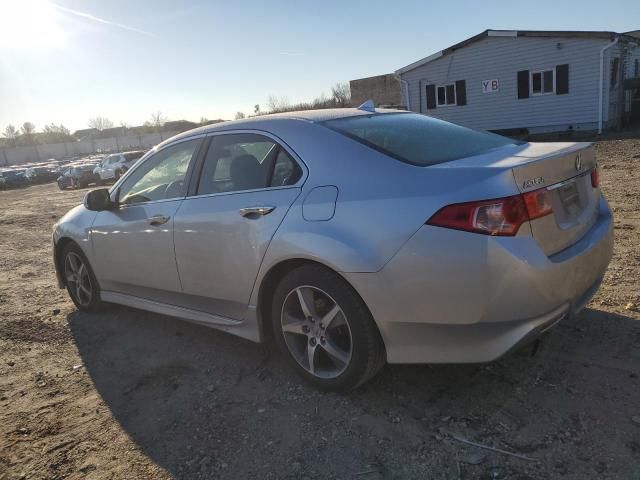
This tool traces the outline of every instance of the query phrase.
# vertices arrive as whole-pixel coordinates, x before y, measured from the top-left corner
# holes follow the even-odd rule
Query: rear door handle
[[[254,207],[246,207],[239,210],[240,215],[246,218],[255,218],[259,216],[263,216],[268,214],[275,210],[276,206],[256,206]]]
[[[150,217],[147,221],[149,225],[154,226],[158,226],[162,225],[166,223],[170,220],[170,216],[158,215],[156,216]]]

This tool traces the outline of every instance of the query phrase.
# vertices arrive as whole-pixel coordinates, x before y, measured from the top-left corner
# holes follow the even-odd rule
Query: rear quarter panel
[[[269,131],[286,142],[308,166],[309,176],[298,199],[294,203],[275,235],[267,251],[259,272],[256,285],[260,285],[267,272],[277,264],[288,259],[301,258],[317,261],[339,272],[378,272],[437,209],[447,204],[482,198],[495,198],[518,193],[510,169],[467,168],[463,169],[448,168],[443,164],[436,167],[419,167],[400,162],[320,125],[300,120],[283,120],[272,124]],[[335,213],[328,221],[306,221],[302,214],[302,206],[306,197],[315,187],[333,185],[338,189]],[[259,288],[254,288],[250,304],[256,305]]]

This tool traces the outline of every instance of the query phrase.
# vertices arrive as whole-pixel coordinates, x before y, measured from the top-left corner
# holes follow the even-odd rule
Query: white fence
[[[86,155],[98,152],[115,152],[138,149],[147,149],[180,132],[162,132],[155,133],[79,141],[55,144],[47,144],[10,148],[0,148],[0,165],[18,165],[26,163],[42,161],[52,158],[59,159],[79,155]]]

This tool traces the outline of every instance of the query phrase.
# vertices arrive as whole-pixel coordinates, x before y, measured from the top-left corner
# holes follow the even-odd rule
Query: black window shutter
[[[466,91],[466,80],[459,80],[455,82],[456,92],[456,104],[459,106],[463,106],[467,104]]]
[[[436,90],[435,85],[431,84],[430,85],[426,85],[426,97],[427,109],[435,109],[436,107]]]
[[[569,94],[569,64],[564,64],[562,65],[556,65],[556,94]]]
[[[529,70],[517,71],[518,99],[524,99],[529,97]]]

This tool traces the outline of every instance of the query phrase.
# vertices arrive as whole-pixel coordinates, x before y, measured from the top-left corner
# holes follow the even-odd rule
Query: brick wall
[[[386,74],[377,76],[353,80],[350,81],[351,99],[352,106],[357,106],[370,99],[373,100],[376,106],[383,105],[402,105],[400,82],[391,74]]]

